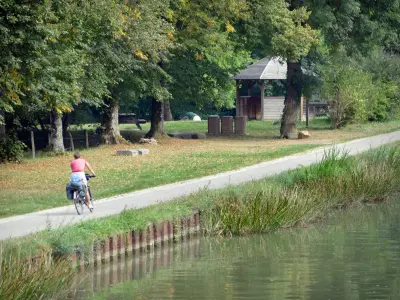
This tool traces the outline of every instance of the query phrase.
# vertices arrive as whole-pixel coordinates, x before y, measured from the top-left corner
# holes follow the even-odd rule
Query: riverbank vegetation
[[[204,227],[207,232],[221,234],[239,234],[268,232],[281,228],[286,228],[309,223],[324,217],[331,208],[344,208],[355,205],[379,203],[386,200],[388,196],[399,190],[400,176],[400,148],[381,148],[356,157],[348,157],[342,153],[333,152],[327,153],[323,161],[312,166],[283,174],[271,181],[265,180],[253,183],[240,188],[232,187],[228,190],[213,196],[212,207],[205,218]]]
[[[57,255],[68,255],[77,251],[87,251],[93,241],[120,233],[138,229],[143,229],[151,222],[156,223],[166,220],[172,220],[190,215],[193,208],[201,210],[201,219],[203,231],[208,234],[219,234],[226,235],[270,232],[277,229],[302,225],[322,218],[331,209],[338,209],[358,205],[380,203],[397,191],[400,183],[400,147],[395,144],[352,157],[334,151],[327,153],[323,161],[316,164],[291,171],[269,178],[219,190],[203,190],[190,196],[136,210],[127,210],[118,215],[89,221],[74,225],[51,229],[51,223],[49,229],[20,239],[13,239],[2,242],[5,254],[10,255],[17,248],[21,248],[20,254],[30,255],[42,251],[52,252]]]
[[[75,277],[75,270],[72,269],[70,262],[65,259],[50,263],[44,260],[31,261],[26,259],[26,257],[19,257],[16,255],[5,255],[1,252],[0,257],[0,298],[5,300],[44,299],[65,299],[74,283]]]
[[[75,225],[52,229],[50,224],[47,230],[18,239],[2,241],[2,258],[12,258],[17,252],[20,258],[34,257],[43,253],[66,258],[78,251],[87,254],[93,242],[117,234],[134,230],[145,229],[150,222],[156,223],[166,220],[175,220],[190,215],[194,208],[201,210],[201,226],[204,234],[227,236],[271,232],[280,229],[306,225],[323,219],[333,210],[350,208],[355,206],[370,205],[382,202],[399,191],[400,177],[400,153],[399,142],[353,157],[334,151],[326,153],[324,160],[316,164],[291,171],[269,178],[219,190],[203,190],[195,194],[166,203],[135,210],[127,210],[118,215],[80,223]],[[60,285],[67,284],[68,273],[64,267],[58,277]],[[41,278],[33,288],[40,290],[42,285],[50,284],[46,276]],[[25,270],[26,266],[14,266],[15,271]],[[11,282],[16,275],[5,278]],[[29,272],[21,271],[21,274],[29,275]],[[52,269],[45,272],[56,272]],[[5,277],[9,273],[3,272]],[[3,270],[8,268],[6,264]]]

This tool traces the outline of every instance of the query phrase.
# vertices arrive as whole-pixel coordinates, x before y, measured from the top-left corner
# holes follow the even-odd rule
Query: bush
[[[23,156],[24,149],[26,148],[26,145],[22,142],[18,140],[15,134],[12,134],[7,136],[4,140],[0,140],[0,163],[11,162],[19,162],[22,160]]]
[[[325,99],[329,99],[330,107],[330,114],[333,128],[339,128],[345,126],[350,123],[362,123],[368,121],[384,121],[388,119],[391,104],[390,100],[396,93],[397,85],[393,82],[386,82],[374,75],[374,73],[367,71],[358,63],[347,57],[336,56],[325,65],[320,68],[322,82],[321,93]]]

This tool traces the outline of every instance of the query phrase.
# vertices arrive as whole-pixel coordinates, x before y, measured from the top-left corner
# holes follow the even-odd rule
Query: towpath
[[[86,209],[83,216],[78,216],[73,205],[66,206],[23,215],[0,219],[0,239],[5,239],[11,237],[18,237],[50,227],[55,228],[72,224],[92,219],[118,214],[125,209],[135,209],[163,202],[169,201],[177,197],[184,196],[195,192],[202,188],[215,189],[221,188],[230,185],[235,185],[269,176],[302,166],[310,165],[321,160],[325,151],[335,148],[339,150],[343,150],[348,151],[351,156],[379,146],[400,140],[400,131],[394,132],[377,136],[355,140],[348,142],[316,149],[314,150],[265,162],[238,170],[200,178],[147,189],[97,201],[95,205],[95,210],[92,214]]]

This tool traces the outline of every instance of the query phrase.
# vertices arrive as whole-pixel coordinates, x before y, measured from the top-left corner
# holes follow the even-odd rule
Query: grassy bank
[[[8,256],[0,255],[0,299],[7,300],[44,299],[65,299],[69,293],[68,290],[72,287],[75,276],[74,270],[70,268],[70,263],[66,260],[57,261],[51,265],[47,264],[42,260],[37,263],[20,259],[14,256]]]
[[[274,125],[270,122],[248,122],[248,131],[250,135],[245,137],[227,137],[211,138],[204,140],[183,140],[168,138],[159,140],[159,145],[148,146],[151,155],[140,157],[115,157],[116,150],[143,147],[138,145],[128,145],[104,146],[82,151],[82,155],[90,161],[98,176],[91,184],[96,198],[98,199],[133,191],[236,169],[272,159],[308,150],[319,146],[400,129],[400,122],[393,122],[378,124],[368,124],[361,126],[353,125],[341,130],[334,131],[328,129],[330,124],[323,120],[315,120],[310,125],[311,140],[281,140],[277,138],[279,134],[279,125]],[[70,204],[65,197],[65,184],[68,180],[69,172],[69,162],[73,156],[70,152],[67,156],[51,157],[41,157],[35,160],[26,160],[20,164],[12,164],[0,165],[0,218],[20,214],[37,211]],[[165,127],[168,132],[196,131],[201,132],[206,131],[206,122],[166,122]],[[120,125],[126,129],[130,129],[133,125]],[[300,128],[305,127],[304,123],[299,123]]]
[[[3,248],[9,253],[20,247],[27,254],[39,251],[50,251],[54,253],[66,255],[77,250],[86,251],[93,241],[131,230],[144,229],[149,222],[157,223],[166,220],[171,220],[191,214],[193,208],[201,209],[202,213],[202,227],[207,234],[239,234],[267,232],[314,221],[323,217],[330,209],[350,206],[365,203],[373,203],[384,201],[386,197],[398,191],[400,182],[400,152],[399,143],[365,153],[356,157],[348,157],[339,153],[330,152],[323,161],[317,164],[288,172],[275,177],[214,191],[205,190],[193,195],[170,202],[136,210],[128,210],[116,216],[107,217],[53,230],[44,231],[22,238],[3,242]]]
[[[3,251],[1,257],[7,257],[12,262],[16,252],[21,258],[40,253],[51,253],[66,257],[77,251],[87,252],[93,241],[124,232],[146,228],[150,222],[156,223],[166,220],[177,219],[191,214],[193,207],[202,210],[201,221],[204,233],[212,235],[227,235],[265,233],[284,228],[299,226],[325,218],[332,210],[367,204],[372,204],[384,201],[391,195],[398,193],[400,184],[400,144],[396,143],[355,157],[349,157],[342,153],[329,152],[322,162],[273,177],[237,186],[214,191],[204,190],[196,194],[167,203],[136,210],[127,210],[117,216],[107,217],[53,230],[47,230],[18,239],[3,241],[1,247]],[[34,272],[29,272],[30,267],[22,264],[20,259],[15,265],[2,263],[2,284],[9,289],[0,288],[0,292],[9,295],[17,291],[21,294],[21,300],[32,289],[39,295],[51,295],[57,285],[60,290],[70,286],[70,269],[65,265],[60,267],[48,268],[43,264]],[[14,273],[6,273],[12,269]]]

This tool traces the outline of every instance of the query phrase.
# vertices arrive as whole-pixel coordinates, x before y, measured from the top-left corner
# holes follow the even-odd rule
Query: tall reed
[[[14,300],[19,299],[23,300],[30,299],[65,299],[72,285],[75,273],[70,264],[67,260],[50,261],[45,259],[20,259],[18,255],[10,256],[4,256],[1,252],[0,257],[0,299],[9,300]]]
[[[376,150],[371,150],[365,154],[350,158],[346,153],[341,153],[335,150],[326,153],[322,161],[314,165],[282,174],[273,179],[266,179],[237,187],[232,187],[214,194],[211,207],[203,212],[203,222],[206,232],[216,234],[239,234],[267,232],[280,228],[291,227],[304,222],[310,222],[325,215],[328,210],[335,208],[342,208],[351,205],[384,201],[391,194],[399,190],[400,178],[400,149],[396,147],[383,147]]]

